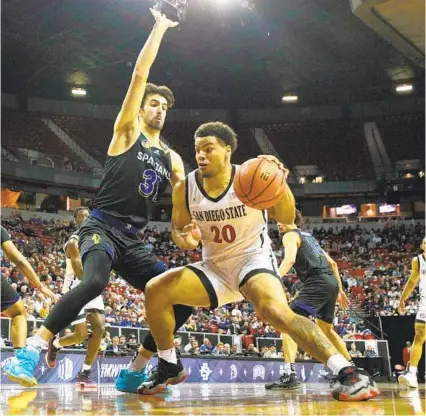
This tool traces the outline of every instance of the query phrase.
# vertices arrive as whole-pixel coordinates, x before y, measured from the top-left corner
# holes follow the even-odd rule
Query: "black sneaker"
[[[370,381],[371,376],[367,375],[366,373],[352,366],[350,367],[346,367],[340,370],[339,374],[336,376],[335,381],[337,385],[332,392],[332,396],[335,400],[344,401],[364,401],[369,399],[373,396],[370,392],[371,388]]]
[[[159,359],[156,371],[152,373],[149,381],[141,383],[137,390],[137,394],[152,395],[159,393],[163,393],[166,389],[168,384],[175,385],[187,380],[188,374],[181,363],[180,359],[177,360],[177,364],[170,363],[160,358]]]
[[[54,337],[49,340],[48,347],[48,349],[45,355],[45,360],[48,367],[53,368],[56,366],[57,360],[57,356],[60,349],[55,347],[53,343],[56,338],[57,337]]]
[[[75,384],[78,386],[85,388],[95,388],[97,387],[97,383],[91,378],[90,370],[86,370],[78,373]]]
[[[285,374],[281,376],[279,380],[269,383],[268,382],[265,386],[266,389],[285,389],[292,390],[297,389],[301,386],[301,382],[295,373],[290,373],[292,374]]]

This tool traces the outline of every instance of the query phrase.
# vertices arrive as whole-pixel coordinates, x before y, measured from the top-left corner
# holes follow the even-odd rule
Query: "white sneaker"
[[[409,372],[405,372],[407,373],[401,374],[398,378],[398,382],[403,385],[405,385],[411,388],[418,388],[418,384],[417,375],[415,375]]]

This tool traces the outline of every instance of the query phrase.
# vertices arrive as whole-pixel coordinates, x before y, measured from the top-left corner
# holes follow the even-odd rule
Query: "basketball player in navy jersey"
[[[12,344],[17,356],[19,357],[25,344],[27,333],[27,325],[25,305],[21,299],[19,294],[11,285],[5,275],[1,272],[0,308],[0,312],[11,319],[11,328],[10,332]],[[18,249],[13,242],[11,237],[5,228],[1,225],[1,233],[0,242],[1,248],[5,256],[12,262],[13,262],[23,275],[28,279],[32,286],[56,303],[56,296],[50,289],[40,282],[31,265],[28,261]]]
[[[181,157],[161,142],[160,135],[168,110],[174,104],[174,95],[168,87],[147,84],[149,72],[158,52],[161,41],[167,30],[178,25],[157,11],[151,10],[156,22],[154,27],[136,62],[130,85],[114,126],[113,137],[109,147],[100,188],[94,202],[92,211],[79,230],[79,247],[84,269],[81,284],[66,293],[49,314],[36,335],[28,340],[22,358],[8,367],[9,377],[26,385],[35,385],[37,382],[33,375],[41,350],[47,347],[49,340],[71,323],[86,304],[101,294],[108,283],[111,270],[115,270],[134,287],[143,290],[150,279],[166,270],[166,266],[151,253],[145,250],[139,235],[150,219],[154,206],[171,182],[172,188],[184,178],[184,169]],[[139,354],[134,360],[129,371],[124,374],[118,387],[124,391],[134,392],[144,377],[141,371],[156,350],[153,338],[149,334]],[[175,309],[179,329],[191,314],[192,308],[178,305]]]
[[[195,133],[195,147],[196,159],[199,169],[190,173],[173,191],[172,234],[175,244],[183,249],[194,249],[202,242],[203,250],[201,262],[168,271],[150,281],[146,287],[146,311],[148,321],[158,347],[159,362],[157,371],[152,379],[142,383],[137,392],[143,394],[154,394],[163,391],[167,385],[180,383],[187,378],[187,373],[176,354],[173,333],[176,323],[173,305],[180,304],[210,308],[246,299],[252,303],[259,317],[263,320],[271,323],[276,330],[287,333],[306,351],[328,365],[341,385],[333,391],[333,397],[338,400],[358,401],[369,399],[372,379],[360,372],[342,355],[315,324],[305,317],[297,315],[289,308],[268,233],[267,220],[268,213],[280,223],[294,223],[295,201],[290,189],[285,182],[282,197],[268,212],[254,209],[244,205],[237,197],[233,188],[233,179],[237,167],[231,163],[231,156],[237,145],[236,133],[228,126],[219,122],[201,125]],[[277,159],[268,157],[284,169]]]
[[[279,231],[284,233],[283,242],[285,257],[280,267],[280,276],[285,276],[293,266],[302,284],[295,298],[289,305],[291,310],[298,315],[307,317],[312,316],[316,319],[316,322],[327,338],[334,346],[350,363],[354,365],[344,342],[334,330],[333,323],[336,301],[343,309],[347,309],[349,302],[343,289],[337,265],[334,261],[320,246],[316,239],[310,234],[299,229],[303,220],[300,212],[296,209],[296,218],[293,224],[278,224]],[[282,333],[284,356],[285,362],[284,373],[278,381],[266,384],[266,389],[295,389],[301,386],[294,369],[297,351],[297,345],[288,334]],[[376,383],[371,380],[370,397],[378,396],[379,391]]]

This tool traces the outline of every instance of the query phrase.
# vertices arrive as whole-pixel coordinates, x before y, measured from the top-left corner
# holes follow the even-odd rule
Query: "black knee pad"
[[[101,294],[108,283],[112,264],[111,258],[108,253],[102,250],[94,250],[89,252],[88,252],[83,261],[83,277],[81,285],[85,285],[91,294],[97,293],[95,297]]]
[[[44,321],[44,326],[54,334],[56,334],[69,325],[73,321],[84,306],[90,301],[94,299],[101,294],[108,283],[112,264],[112,260],[106,252],[99,250],[95,250],[88,253],[84,260],[83,267],[83,279],[81,284],[66,293],[53,308]]]

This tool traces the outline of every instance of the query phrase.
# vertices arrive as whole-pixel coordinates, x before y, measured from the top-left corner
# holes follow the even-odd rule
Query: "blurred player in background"
[[[27,337],[27,327],[26,312],[24,304],[19,295],[14,289],[2,272],[1,277],[1,313],[11,318],[11,340],[17,357],[19,358],[24,356],[23,348]],[[8,259],[14,263],[20,271],[30,282],[33,287],[44,295],[52,300],[52,302],[56,302],[55,294],[51,290],[41,283],[38,277],[35,273],[30,263],[17,248],[12,241],[10,236],[4,227],[1,225],[1,248]]]
[[[313,316],[326,337],[334,346],[350,363],[354,365],[343,340],[334,330],[333,323],[335,312],[335,305],[337,301],[343,309],[348,309],[349,301],[343,289],[341,280],[337,265],[333,259],[322,249],[314,237],[310,234],[299,229],[302,224],[302,214],[296,209],[295,223],[289,225],[279,224],[278,229],[284,234],[282,239],[285,253],[285,257],[279,269],[281,277],[287,275],[291,268],[294,267],[298,277],[302,282],[302,286],[290,304],[290,309],[297,314],[306,317]],[[288,389],[297,389],[301,384],[295,372],[295,363],[297,352],[297,345],[287,333],[282,333],[284,361],[285,359],[284,373],[279,380],[265,385],[267,389],[283,388]],[[377,385],[374,385],[375,393],[379,394]]]
[[[104,312],[105,308],[102,296],[100,295],[85,305],[76,318],[71,324],[74,328],[74,332],[69,335],[58,338],[53,338],[49,341],[48,350],[45,357],[47,365],[53,369],[56,365],[58,352],[63,347],[80,344],[88,338],[88,322],[91,326],[91,334],[88,342],[86,355],[82,369],[77,377],[76,384],[85,387],[96,386],[96,383],[91,379],[90,374],[91,367],[95,360],[101,344],[105,328]],[[63,290],[64,294],[73,289],[79,285],[83,276],[83,267],[78,246],[79,237],[78,232],[74,232],[69,238],[64,246],[64,250],[66,257],[66,269]],[[79,229],[83,221],[90,215],[90,210],[86,207],[79,207],[74,212],[74,220]]]
[[[426,259],[425,255],[426,243],[426,236],[422,241],[420,247],[423,253],[412,259],[412,270],[411,275],[402,293],[398,309],[399,314],[405,314],[405,302],[417,285],[419,285],[420,299],[419,309],[416,316],[415,323],[415,337],[411,347],[409,364],[407,369],[398,379],[399,383],[412,388],[418,388],[418,382],[417,378],[418,368],[418,364],[421,358],[426,337]]]
[[[181,182],[173,191],[172,236],[176,245],[183,249],[195,249],[201,241],[203,249],[201,262],[168,271],[150,281],[146,288],[146,314],[153,335],[158,346],[159,364],[154,378],[150,381],[142,383],[137,392],[143,394],[153,394],[163,391],[167,385],[180,383],[187,378],[187,373],[176,354],[173,335],[176,322],[172,305],[183,304],[200,307],[212,308],[246,299],[252,303],[257,314],[261,319],[270,323],[277,331],[289,333],[303,349],[328,365],[340,383],[333,393],[334,399],[355,401],[370,399],[373,387],[370,377],[351,365],[338,351],[317,326],[307,318],[297,315],[289,308],[268,233],[267,212],[247,207],[239,200],[234,191],[233,180],[237,167],[231,163],[231,156],[237,146],[237,138],[235,133],[228,125],[218,122],[201,125],[195,133],[195,150],[198,169],[188,174],[185,182]],[[295,213],[295,199],[290,189],[284,180],[282,197],[268,212],[280,223],[293,224]],[[270,160],[284,170],[283,165],[273,156],[265,156]]]

